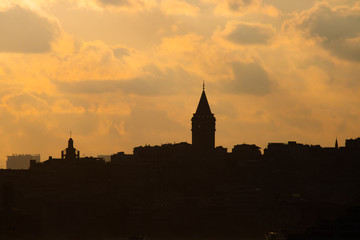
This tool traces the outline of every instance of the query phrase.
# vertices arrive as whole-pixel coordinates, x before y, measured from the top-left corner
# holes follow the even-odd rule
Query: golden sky
[[[302,1],[276,0],[49,0],[1,0],[0,5],[0,156],[0,167],[5,167],[6,156],[15,153],[40,153],[43,161],[50,155],[57,157],[66,146],[70,130],[81,155],[112,154],[121,151],[131,153],[133,147],[148,144],[152,145],[185,141],[191,142],[190,120],[200,98],[203,79],[211,108],[216,117],[216,144],[231,148],[238,143],[256,144],[263,148],[270,142],[285,142],[292,140],[309,144],[333,145],[337,136],[342,146],[345,139],[360,137],[360,1],[350,0]]]

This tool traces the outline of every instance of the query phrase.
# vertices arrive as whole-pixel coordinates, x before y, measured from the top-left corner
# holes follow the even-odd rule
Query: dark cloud
[[[29,10],[23,9],[19,7],[15,7],[0,13],[0,52],[14,52],[35,53],[39,53],[49,51],[51,48],[51,43],[55,38],[59,28],[54,24],[49,22],[48,19],[44,18]]]
[[[349,8],[344,8],[332,9],[327,5],[323,4],[317,7],[315,11],[311,11],[305,19],[301,23],[298,27],[308,29],[310,34],[313,36],[319,36],[322,38],[326,38],[326,40],[336,40],[342,38],[347,38],[356,37],[360,30],[360,10],[354,11]]]
[[[127,56],[129,56],[130,53],[128,49],[127,48],[123,48],[119,47],[120,48],[114,48],[112,49],[113,51],[114,56],[119,59],[122,59],[122,57]]]
[[[149,96],[160,95],[169,95],[178,93],[188,89],[192,79],[197,79],[200,81],[196,76],[190,74],[181,68],[170,69],[170,67],[164,71],[159,70],[156,66],[151,65],[146,67],[144,70],[149,74],[144,75],[146,76],[131,79],[119,80],[87,80],[71,82],[57,81],[52,81],[60,91],[76,94],[98,94],[121,91],[126,94],[132,94]]]
[[[226,36],[226,39],[237,44],[243,44],[247,45],[250,44],[266,44],[270,41],[274,34],[274,32],[272,28],[267,26],[259,25],[255,25],[244,23],[241,23],[237,24],[234,30]]]
[[[294,20],[297,28],[306,32],[309,36],[317,39],[322,46],[336,56],[351,61],[360,61],[360,8],[339,7],[337,8],[332,8],[326,4],[319,4],[310,10],[303,12],[299,19]],[[284,26],[288,28],[288,25]]]
[[[256,0],[226,0],[226,2],[230,10],[235,11],[239,11],[252,5],[256,3]]]
[[[322,44],[325,48],[329,50],[335,55],[340,58],[352,61],[359,62],[360,62],[360,38],[356,39],[340,39],[332,41],[324,41]]]
[[[237,94],[241,93],[245,94],[258,95],[264,95],[270,93],[272,84],[267,72],[263,68],[262,66],[255,62],[249,63],[236,62],[232,64],[232,68],[234,75],[234,80],[226,82],[224,82],[222,88],[227,92]]]
[[[130,2],[127,0],[97,0],[98,3],[102,5],[109,6],[125,6],[130,5]]]

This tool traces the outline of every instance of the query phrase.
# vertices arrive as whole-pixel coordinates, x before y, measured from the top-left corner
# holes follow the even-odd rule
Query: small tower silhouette
[[[335,147],[335,149],[338,149],[338,141],[336,136]]]
[[[74,148],[73,139],[70,137],[68,141],[68,147],[64,150],[61,153],[61,159],[69,160],[78,159],[80,158],[80,152]]]
[[[209,151],[215,148],[215,122],[216,120],[213,113],[211,112],[209,104],[206,95],[204,82],[203,84],[203,89],[201,97],[196,111],[193,115],[192,120],[191,118],[192,124],[192,144],[195,149],[199,151]]]

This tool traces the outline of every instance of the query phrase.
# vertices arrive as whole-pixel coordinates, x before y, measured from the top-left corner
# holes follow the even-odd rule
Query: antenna
[[[72,137],[72,133],[70,129],[70,139]]]
[[[205,83],[203,79],[203,90],[205,90]]]

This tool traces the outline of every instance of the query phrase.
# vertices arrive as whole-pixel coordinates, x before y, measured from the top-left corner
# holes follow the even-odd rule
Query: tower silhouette
[[[203,89],[201,97],[196,111],[193,115],[192,120],[191,118],[192,124],[192,144],[195,149],[199,151],[209,151],[215,148],[215,122],[216,120],[213,113],[211,112],[209,104],[206,96],[204,83],[203,85]]]
[[[64,150],[61,153],[61,158],[64,159],[69,160],[78,159],[80,158],[80,154],[79,151],[74,148],[73,139],[70,137],[68,141],[68,147]]]

